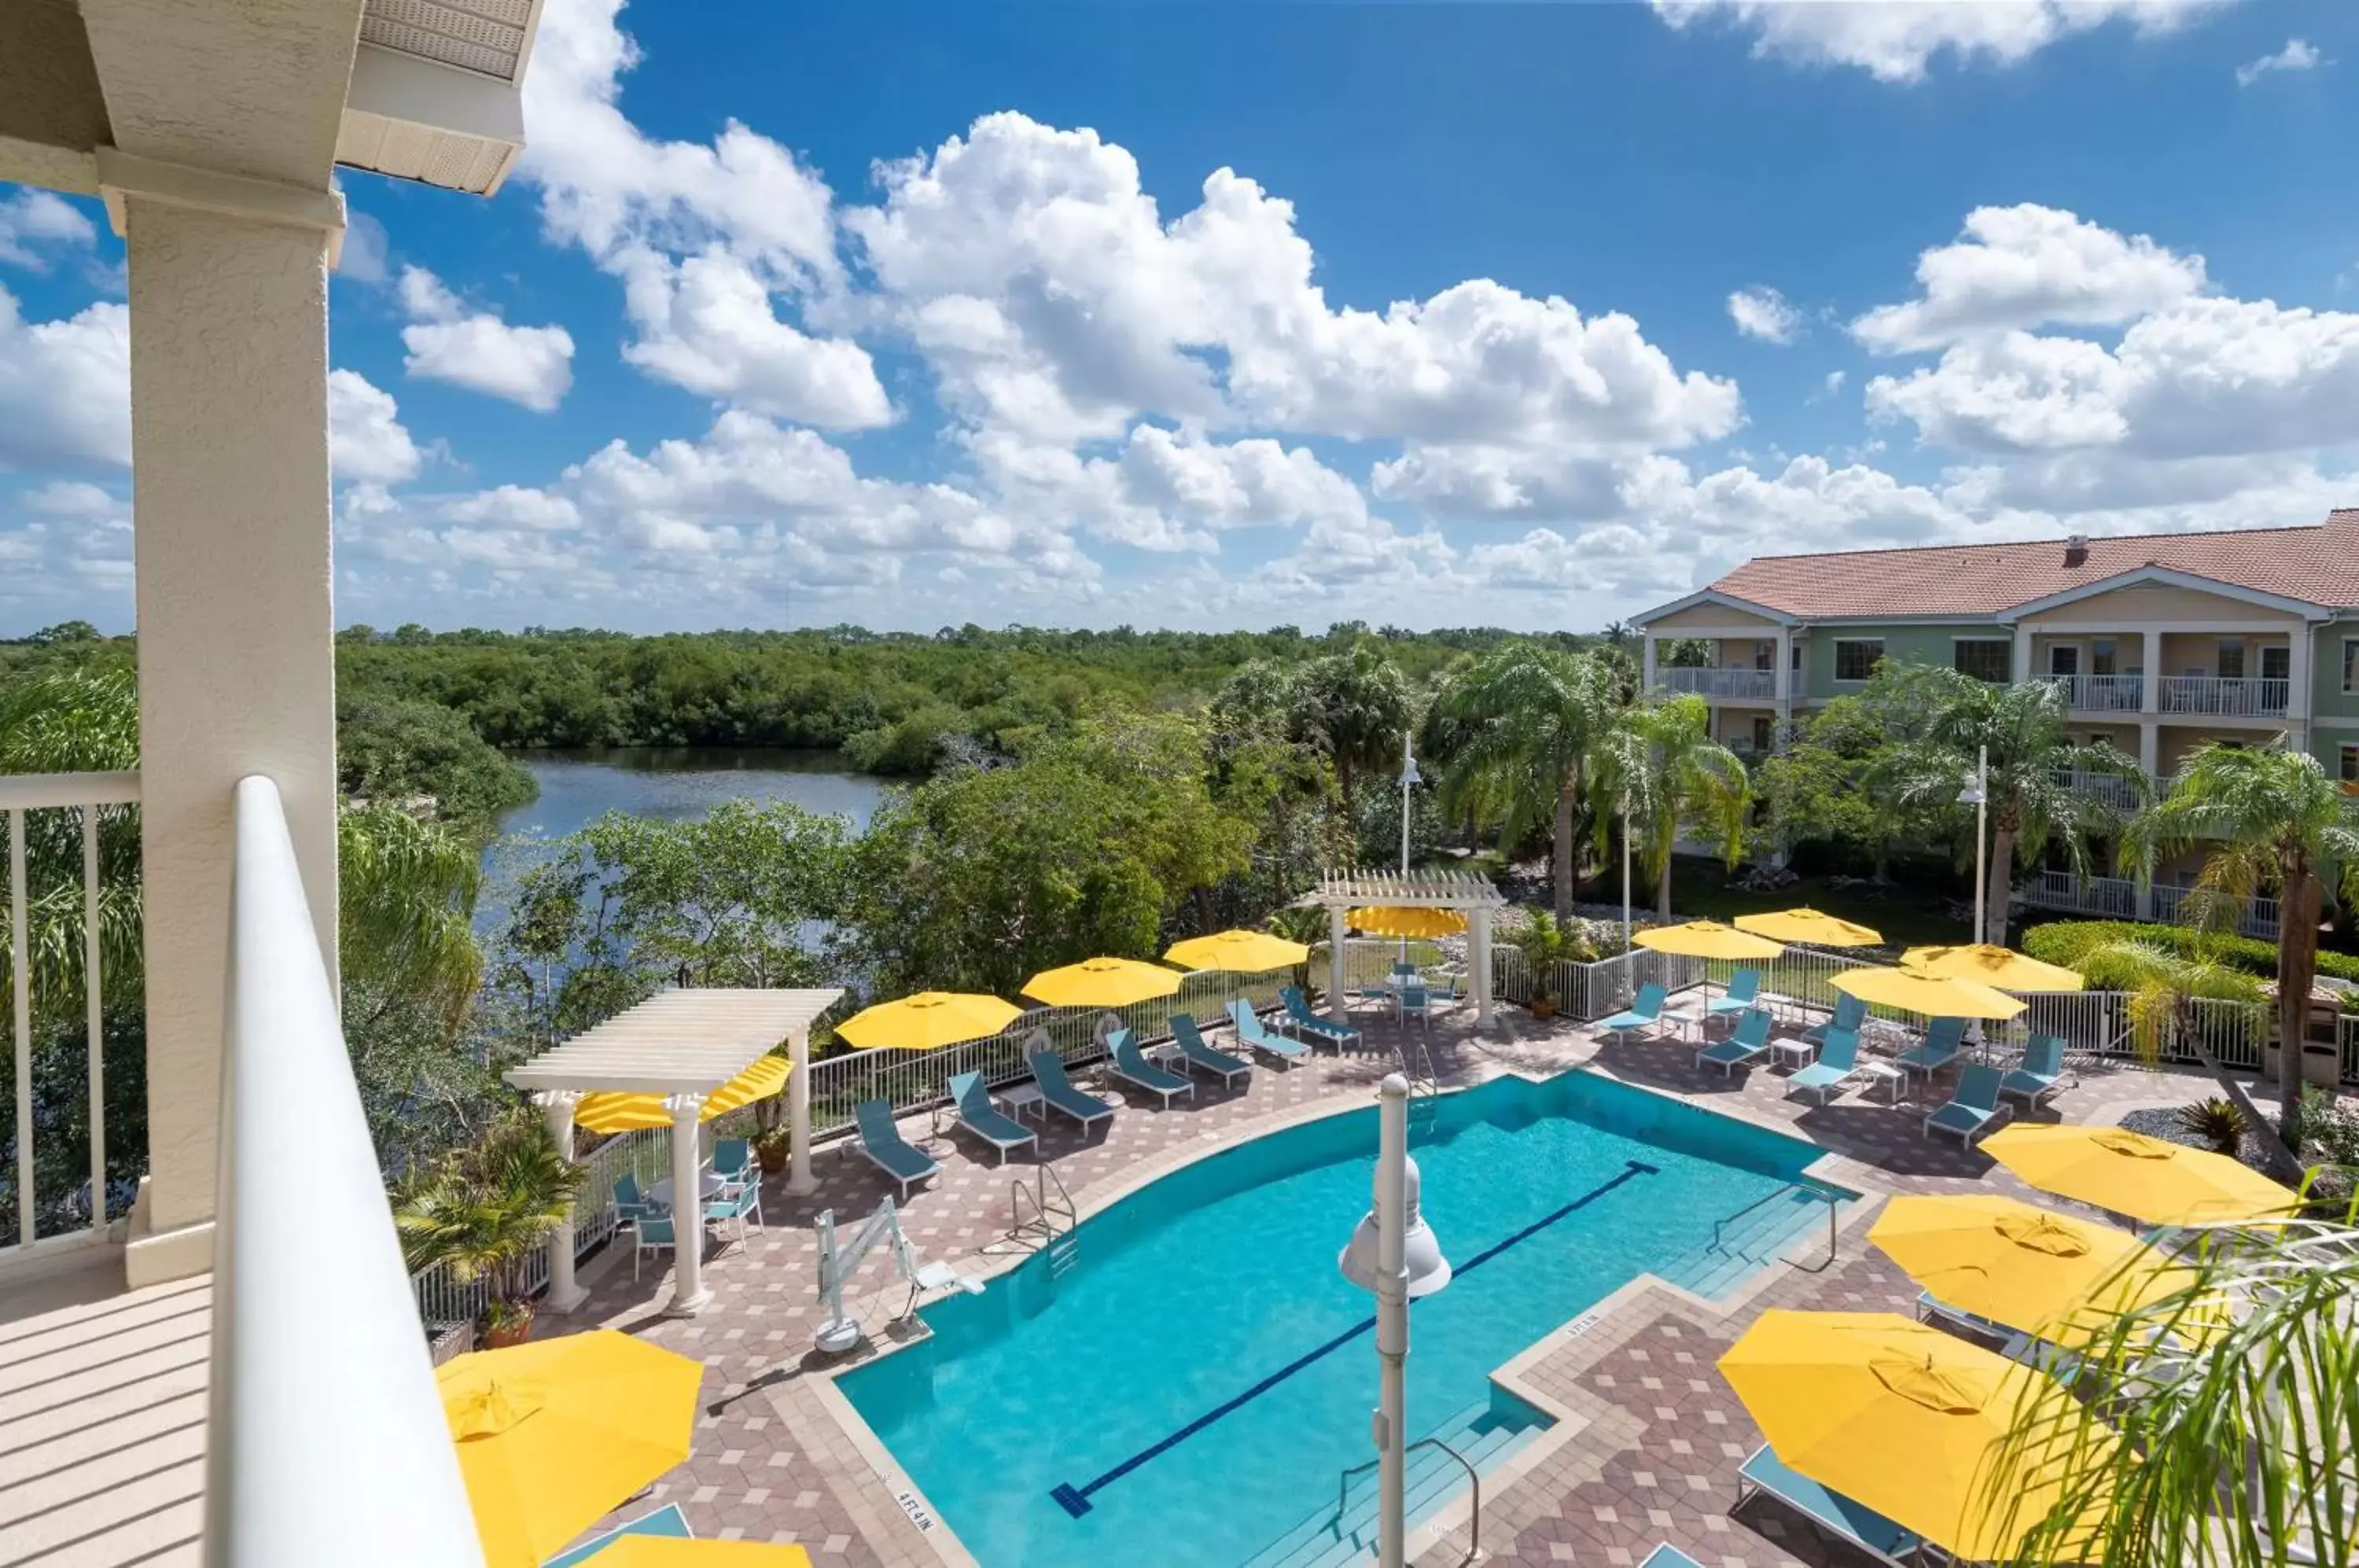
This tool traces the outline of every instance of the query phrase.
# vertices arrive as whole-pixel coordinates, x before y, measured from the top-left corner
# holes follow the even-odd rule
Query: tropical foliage
[[[1609,669],[1594,659],[1524,642],[1506,644],[1483,658],[1453,682],[1445,694],[1443,707],[1461,737],[1460,749],[1447,761],[1441,792],[1445,807],[1497,821],[1502,844],[1519,845],[1547,823],[1551,830],[1555,914],[1561,920],[1572,917],[1584,786],[1613,723],[1614,685]]]
[[[393,1196],[394,1219],[408,1267],[414,1271],[440,1264],[461,1285],[487,1279],[493,1301],[512,1306],[523,1297],[524,1261],[565,1218],[587,1172],[557,1147],[541,1115],[528,1107],[517,1107],[495,1119],[477,1138],[432,1163],[417,1167],[396,1184]]]

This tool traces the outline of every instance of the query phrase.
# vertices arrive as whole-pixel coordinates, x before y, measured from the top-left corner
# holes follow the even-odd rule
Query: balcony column
[[[331,981],[337,974],[336,787],[327,375],[327,272],[343,219],[341,196],[101,155],[108,210],[127,248],[140,748],[149,1169],[136,1207],[125,1266],[132,1287],[201,1272],[211,1261],[235,785],[245,775],[265,774],[276,783]]]
[[[2143,676],[2141,683],[2141,713],[2152,715],[2159,712],[2159,690],[2163,672],[2163,633],[2158,629],[2147,629],[2143,634]]]
[[[2288,743],[2292,749],[2305,751],[2309,748],[2309,734],[2312,707],[2310,695],[2315,644],[2315,628],[2305,621],[2295,627],[2288,638],[2287,722]]]
[[[2010,666],[2014,681],[2018,683],[2034,680],[2033,659],[2033,633],[2030,627],[2019,625],[2014,629],[2014,645]]]
[[[665,1103],[672,1116],[672,1214],[675,1264],[674,1293],[664,1312],[670,1316],[694,1316],[711,1301],[711,1292],[701,1285],[701,1272],[703,1224],[701,1186],[701,1117],[703,1095],[684,1093],[669,1096]]]
[[[1773,697],[1778,710],[1781,724],[1790,719],[1792,697],[1792,662],[1793,635],[1790,627],[1781,627],[1776,639],[1776,664],[1773,685]]]
[[[1650,632],[1644,636],[1642,646],[1642,673],[1641,694],[1642,698],[1654,692],[1658,678],[1658,638]]]
[[[1348,1023],[1346,1013],[1346,910],[1342,905],[1335,905],[1329,909],[1331,958],[1329,993],[1330,1017],[1338,1023]]]
[[[791,1066],[788,1084],[791,1169],[786,1189],[791,1195],[807,1196],[816,1192],[818,1185],[812,1165],[810,1101],[810,1075],[809,1029],[807,1025],[793,1031],[788,1038]]]
[[[575,1234],[572,1209],[570,1204],[565,1216],[550,1233],[549,1243],[549,1284],[544,1302],[546,1309],[560,1313],[574,1312],[587,1298],[589,1292],[579,1286],[575,1277]],[[573,1150],[574,1114],[580,1094],[571,1091],[543,1091],[533,1097],[543,1109],[552,1143],[570,1162]]]

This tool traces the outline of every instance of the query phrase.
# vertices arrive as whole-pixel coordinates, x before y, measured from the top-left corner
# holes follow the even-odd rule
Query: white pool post
[[[1405,1246],[1408,1197],[1407,1107],[1408,1089],[1403,1075],[1387,1074],[1380,1088],[1380,1149],[1375,1181],[1374,1205],[1378,1228],[1378,1267],[1374,1283],[1377,1302],[1375,1337],[1380,1364],[1380,1401],[1373,1428],[1379,1453],[1379,1568],[1403,1568],[1405,1558],[1405,1362],[1408,1348],[1408,1303]]]

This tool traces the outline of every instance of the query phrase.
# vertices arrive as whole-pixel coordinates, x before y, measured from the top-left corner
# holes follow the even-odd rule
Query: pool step
[[[1375,1552],[1377,1530],[1375,1472],[1372,1469],[1353,1475],[1340,1516],[1332,1497],[1250,1560],[1245,1568],[1342,1568],[1364,1562]],[[1458,1452],[1480,1474],[1486,1474],[1538,1434],[1541,1425],[1527,1418],[1501,1413],[1486,1402],[1468,1407],[1431,1433]],[[1448,1454],[1430,1447],[1413,1450],[1404,1462],[1407,1518],[1411,1528],[1462,1495],[1467,1488],[1465,1471]]]
[[[1078,1231],[1068,1230],[1056,1234],[1046,1247],[1050,1279],[1060,1279],[1079,1266]]]
[[[1708,1243],[1666,1272],[1667,1279],[1709,1300],[1718,1298],[1764,1267],[1790,1256],[1810,1258],[1823,1255],[1827,1222],[1825,1202],[1806,1192],[1795,1190],[1729,1224],[1716,1244]],[[1815,1252],[1809,1244],[1813,1238],[1819,1243]]]

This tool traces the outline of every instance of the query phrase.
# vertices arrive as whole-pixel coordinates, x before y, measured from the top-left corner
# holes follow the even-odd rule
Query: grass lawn
[[[1804,877],[1791,887],[1766,895],[1731,887],[1728,875],[1718,862],[1680,858],[1673,866],[1671,885],[1674,911],[1684,917],[1728,920],[1737,915],[1779,910],[1805,906],[1874,928],[1894,947],[1964,942],[1969,938],[1969,922],[1948,916],[1949,895],[1894,886],[1879,896],[1866,895],[1862,888],[1832,889],[1821,877]]]

